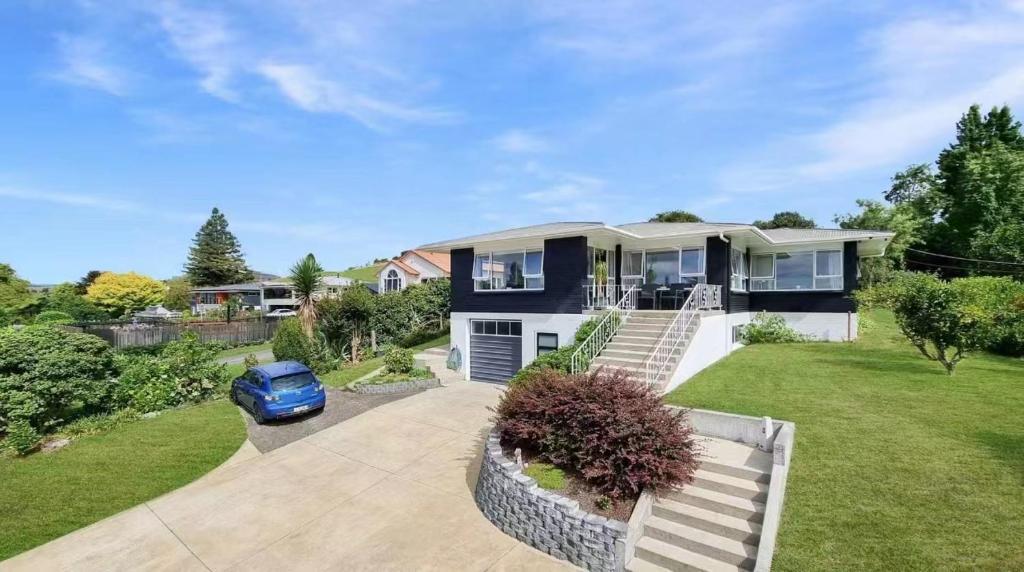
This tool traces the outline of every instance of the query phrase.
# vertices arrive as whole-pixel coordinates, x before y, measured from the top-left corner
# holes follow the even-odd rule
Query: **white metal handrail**
[[[607,309],[605,315],[591,334],[583,341],[572,355],[571,360],[572,373],[580,373],[588,367],[594,357],[599,354],[636,307],[638,298],[638,288],[634,285],[629,288],[615,305]]]
[[[701,309],[722,308],[722,289],[720,285],[697,284],[693,288],[680,309],[661,337],[645,363],[645,370],[646,380],[649,385],[656,385],[658,379],[671,360],[672,356],[695,320],[699,321]]]

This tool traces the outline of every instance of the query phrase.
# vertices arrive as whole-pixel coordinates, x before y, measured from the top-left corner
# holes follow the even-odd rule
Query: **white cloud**
[[[455,114],[443,110],[423,109],[405,106],[355,92],[340,82],[329,79],[308,66],[297,64],[287,64],[267,62],[258,67],[258,72],[275,84],[286,98],[305,111],[319,113],[335,113],[347,115],[373,129],[380,129],[386,120],[397,120],[414,123],[446,123],[455,120]]]
[[[523,130],[513,129],[505,132],[494,138],[492,142],[496,148],[504,152],[511,153],[530,154],[543,153],[551,150],[551,145],[547,140]]]
[[[973,102],[985,106],[1024,103],[1024,33],[1024,13],[992,6],[983,9],[940,12],[932,11],[923,18],[896,18],[893,23],[863,35],[863,44],[870,54],[863,69],[850,69],[849,74],[869,89],[842,112],[830,115],[836,119],[815,130],[782,137],[766,145],[759,154],[726,167],[720,178],[720,186],[728,192],[770,192],[817,183],[843,180],[859,174],[894,170],[912,162],[934,160],[934,152],[952,138],[955,123]]]
[[[235,34],[229,29],[226,16],[218,12],[193,9],[175,0],[165,0],[153,6],[160,24],[178,54],[201,73],[200,87],[206,92],[221,99],[232,102],[237,101],[238,95],[231,85],[231,81],[239,64]]]
[[[109,61],[103,43],[96,39],[82,36],[58,35],[57,41],[62,67],[53,77],[66,83],[103,91],[112,95],[123,96],[127,91],[127,80],[125,72]]]

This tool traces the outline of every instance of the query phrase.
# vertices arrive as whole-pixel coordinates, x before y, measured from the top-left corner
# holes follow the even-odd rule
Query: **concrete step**
[[[707,489],[758,502],[764,503],[767,499],[768,485],[751,480],[700,469],[694,475],[694,485]]]
[[[673,322],[675,315],[661,317],[639,316],[634,315],[629,317],[626,323],[629,324],[639,324],[662,325],[667,325]]]
[[[618,367],[630,367],[642,369],[644,366],[646,360],[644,356],[632,357],[615,357],[605,356],[602,354],[593,359],[591,363],[594,365],[602,365]]]
[[[667,499],[658,499],[652,509],[652,514],[661,518],[699,529],[754,546],[758,545],[761,532],[761,525],[742,519],[722,514],[695,506],[681,503]]]
[[[715,559],[725,563],[744,568],[752,568],[756,560],[757,548],[748,544],[703,530],[657,517],[651,517],[645,521],[643,535],[677,547]]]
[[[650,348],[635,349],[618,347],[613,347],[609,344],[600,354],[600,356],[609,357],[631,359],[641,359],[646,360],[650,353]]]
[[[621,341],[621,337],[617,336],[610,341],[605,348],[607,350],[615,349],[637,351],[650,351],[656,344],[656,339],[652,338],[645,342],[625,341]]]
[[[633,343],[637,343],[656,344],[661,336],[660,333],[654,332],[645,332],[641,331],[627,332],[620,330],[615,336],[613,336],[612,341],[621,341]]]
[[[678,312],[673,310],[635,310],[630,314],[633,316],[667,316],[672,317]]]
[[[762,503],[710,490],[694,485],[689,485],[668,492],[665,497],[671,500],[742,519],[757,523],[763,522],[763,514],[766,506]]]
[[[707,471],[754,481],[760,483],[769,483],[772,475],[768,472],[759,471],[748,467],[741,467],[733,465],[709,461],[702,461],[700,469]]]
[[[651,564],[676,572],[706,571],[711,572],[734,572],[742,568],[679,547],[646,536],[637,541],[634,560],[638,558]]]
[[[670,572],[669,569],[654,564],[640,558],[634,557],[625,567],[626,572]]]

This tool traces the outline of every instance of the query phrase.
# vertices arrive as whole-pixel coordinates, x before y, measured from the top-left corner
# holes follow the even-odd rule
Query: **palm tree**
[[[290,280],[294,290],[298,305],[297,313],[304,332],[312,340],[317,317],[317,310],[314,295],[321,289],[323,269],[318,263],[311,252],[291,267]]]

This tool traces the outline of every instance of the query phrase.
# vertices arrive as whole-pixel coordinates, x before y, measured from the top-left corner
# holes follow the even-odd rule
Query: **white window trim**
[[[777,265],[777,252],[765,253],[752,253],[750,257],[751,271],[750,281],[751,291],[762,292],[792,292],[825,291],[834,292],[843,290],[845,286],[845,259],[843,249],[831,248],[824,248],[820,249],[785,251],[779,253],[786,254],[793,254],[810,252],[812,256],[811,288],[794,288],[780,289],[776,287],[770,288],[753,289],[753,280],[770,280],[776,285]],[[817,272],[817,260],[819,252],[839,252],[839,274],[820,275]],[[752,276],[753,258],[757,256],[768,256],[772,256],[772,276]],[[816,288],[816,282],[817,278],[839,278],[839,286],[835,288]]]
[[[543,332],[537,331],[535,337],[535,351],[537,356],[544,355],[540,353],[541,349],[539,340],[542,335],[547,336],[554,336],[555,340],[555,348],[543,348],[550,352],[558,350],[560,346],[559,341],[559,336],[557,332]]]
[[[494,251],[489,251],[485,253],[478,253],[474,251],[474,257],[472,278],[474,282],[474,291],[481,293],[504,293],[538,291],[544,291],[544,287],[538,288],[514,288],[510,289],[506,288],[498,289],[493,289],[493,271],[489,268],[492,266],[494,255],[522,253],[523,257],[523,278],[525,283],[526,279],[545,278],[543,273],[545,252],[544,248],[528,248],[520,250]],[[540,274],[526,274],[526,255],[531,252],[541,252]],[[477,276],[475,272],[476,268],[476,258],[485,254],[487,255],[487,265],[489,274],[487,277]],[[484,280],[489,280],[491,287],[490,289],[482,289],[478,287],[478,282]]]
[[[746,293],[749,292],[749,282],[751,278],[750,261],[746,251],[734,248],[730,248],[730,291]],[[733,251],[739,253],[741,258],[740,263],[739,274],[736,273],[732,263],[732,255]],[[736,288],[733,284],[733,278],[740,277],[741,286]],[[773,269],[774,267],[774,258],[773,260]]]
[[[676,251],[677,255],[677,272],[680,279],[693,277],[704,278],[706,283],[706,274],[707,254],[706,247],[701,246],[683,247],[659,249],[643,249],[623,250],[622,255],[622,260],[625,261],[629,254],[639,252],[641,253],[641,274],[622,274],[622,280],[639,278],[646,283],[646,273],[645,271],[648,252],[656,253]],[[700,272],[694,273],[683,273],[682,268],[682,253],[685,251],[692,251],[697,250],[701,251],[701,265]]]
[[[402,290],[402,278],[400,274],[396,269],[392,268],[386,272],[383,280],[384,286],[384,292],[398,291]],[[395,281],[398,285],[393,289],[388,285]],[[392,273],[396,274],[392,278]]]
[[[504,337],[509,337],[522,338],[522,320],[483,319],[471,319],[469,327],[470,335],[482,335]],[[497,323],[500,322],[505,322],[509,324],[509,334],[501,334],[497,333],[491,334],[483,333],[475,333],[473,325],[478,322],[480,323],[493,322]],[[516,323],[520,324],[520,335],[511,334],[511,324]],[[496,332],[497,332],[497,325],[496,327]]]

